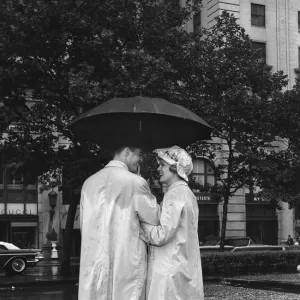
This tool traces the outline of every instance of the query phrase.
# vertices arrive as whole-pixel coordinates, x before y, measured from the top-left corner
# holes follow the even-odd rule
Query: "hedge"
[[[203,275],[215,275],[223,277],[226,276],[235,276],[245,274],[270,273],[275,272],[296,272],[297,265],[300,265],[300,251],[292,250],[287,251],[274,251],[240,252],[219,252],[201,253],[202,269]]]

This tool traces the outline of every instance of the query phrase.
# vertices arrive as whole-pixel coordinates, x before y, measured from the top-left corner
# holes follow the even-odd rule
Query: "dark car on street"
[[[9,275],[19,274],[23,273],[27,267],[34,267],[42,259],[41,250],[37,249],[21,249],[14,245],[10,243],[0,242],[0,268],[4,268]]]

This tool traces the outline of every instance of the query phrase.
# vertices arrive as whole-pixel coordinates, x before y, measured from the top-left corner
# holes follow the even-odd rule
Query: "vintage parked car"
[[[34,267],[42,258],[41,249],[21,249],[14,245],[10,243],[0,242],[0,268],[6,269],[7,273],[12,275],[16,274],[20,274],[25,271],[27,267]]]
[[[251,238],[246,236],[247,237],[226,237],[225,240],[224,251],[236,252],[247,251],[255,251],[276,250],[284,250],[284,246],[274,245],[267,245],[255,244]],[[203,252],[219,251],[220,245],[220,238],[215,238],[217,239],[209,239],[207,242],[200,246],[200,251]]]

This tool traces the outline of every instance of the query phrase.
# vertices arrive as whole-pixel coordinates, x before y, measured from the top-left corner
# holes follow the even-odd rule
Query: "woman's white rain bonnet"
[[[177,174],[183,179],[188,182],[188,175],[190,175],[193,169],[193,166],[192,159],[188,153],[183,149],[177,146],[173,146],[169,148],[163,148],[154,150],[154,153],[156,153],[158,157],[166,162],[171,165],[176,165]]]

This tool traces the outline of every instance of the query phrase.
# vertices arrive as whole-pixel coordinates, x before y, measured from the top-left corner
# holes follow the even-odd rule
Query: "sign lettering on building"
[[[215,194],[195,192],[194,193],[198,202],[213,202],[215,203],[220,201],[221,199],[219,195]]]
[[[12,209],[8,209],[5,214],[5,209],[2,209],[0,212],[0,214],[5,215],[3,214],[10,215],[31,215],[33,214],[31,210],[30,208],[30,210]]]
[[[24,203],[1,203],[0,206],[0,215],[37,215],[38,213],[38,208],[36,203],[26,203],[24,206]]]
[[[269,203],[269,200],[266,199],[262,197],[259,197],[258,194],[255,193],[251,194],[249,193],[245,193],[246,202],[261,203]]]
[[[210,195],[198,195],[196,196],[197,200],[198,201],[210,201],[211,199]]]

